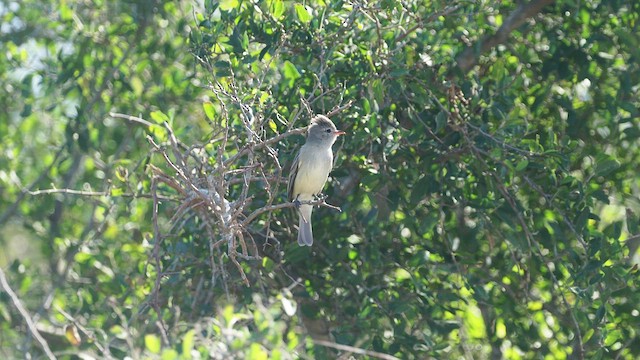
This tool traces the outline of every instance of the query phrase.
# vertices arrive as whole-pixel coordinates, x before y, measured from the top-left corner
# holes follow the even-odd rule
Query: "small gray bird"
[[[337,130],[332,121],[323,115],[317,115],[312,119],[307,132],[306,142],[300,149],[291,167],[288,186],[288,195],[290,200],[295,202],[304,201],[311,201],[320,194],[326,182],[333,165],[333,159],[332,146],[339,135],[345,135],[344,131]],[[297,239],[299,246],[311,246],[313,242],[311,219],[313,205],[301,204],[299,208],[300,217],[299,222],[299,230]]]

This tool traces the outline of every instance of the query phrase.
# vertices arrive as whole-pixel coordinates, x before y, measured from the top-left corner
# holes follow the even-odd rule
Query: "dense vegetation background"
[[[46,1],[0,1],[0,152],[0,357],[5,358],[247,358],[376,358],[635,359],[640,357],[640,292],[638,288],[640,85],[639,1],[306,1]],[[299,248],[295,242],[296,215],[285,197],[287,171],[310,117],[327,113],[348,134],[335,145],[337,165],[326,188],[327,202],[343,210],[320,207],[314,214],[315,247]]]

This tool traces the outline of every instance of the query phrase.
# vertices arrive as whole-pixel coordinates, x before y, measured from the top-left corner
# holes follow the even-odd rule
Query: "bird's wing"
[[[299,159],[300,153],[299,151],[291,166],[288,181],[288,188],[287,186],[288,197],[291,201],[295,200],[294,197],[293,191],[295,180],[297,176],[299,168]]]

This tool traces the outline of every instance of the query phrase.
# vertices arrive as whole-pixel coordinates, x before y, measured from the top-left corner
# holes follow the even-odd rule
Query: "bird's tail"
[[[311,221],[311,217],[313,206],[309,205],[301,205],[299,209],[300,213],[299,226],[299,230],[298,234],[297,241],[300,246],[312,246],[313,242],[312,226]]]

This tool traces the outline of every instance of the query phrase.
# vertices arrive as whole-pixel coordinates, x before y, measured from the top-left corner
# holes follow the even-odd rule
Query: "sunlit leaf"
[[[222,0],[219,2],[219,6],[220,10],[227,11],[237,8],[240,5],[239,0]]]
[[[182,347],[182,354],[184,359],[190,359],[191,357],[191,352],[194,347],[195,343],[195,332],[194,330],[190,330],[183,336]]]
[[[203,107],[205,114],[209,120],[214,121],[216,116],[215,109],[214,105],[210,102],[206,101],[208,102],[203,102]]]
[[[302,23],[308,23],[312,20],[312,16],[311,16],[304,4],[295,3],[297,4],[294,4],[295,11],[298,18]]]
[[[152,111],[150,114],[150,118],[157,124],[161,124],[169,121],[169,117],[164,113],[161,111]]]
[[[148,334],[144,336],[144,340],[146,349],[152,353],[157,354],[159,354],[161,349],[161,342],[159,337],[155,335],[151,334]]]

